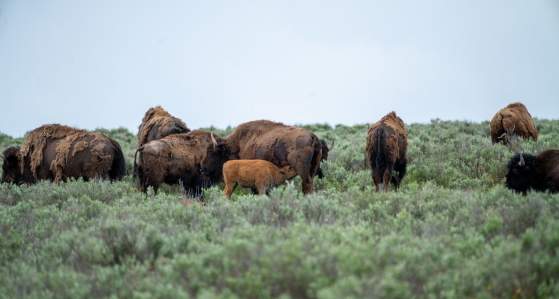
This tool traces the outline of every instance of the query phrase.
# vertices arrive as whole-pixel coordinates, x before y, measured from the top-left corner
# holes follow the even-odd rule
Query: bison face
[[[322,156],[321,157],[321,161],[325,161],[328,160],[329,152],[334,146],[334,141],[333,139],[329,147],[328,145],[324,139],[320,139],[321,149]]]
[[[227,146],[223,141],[219,143],[214,143],[214,145],[209,147],[206,154],[201,163],[200,171],[202,175],[209,177],[211,180],[216,181],[221,180],[222,177],[223,165],[228,159],[229,161],[230,152]]]
[[[517,154],[512,157],[507,166],[508,170],[506,177],[506,187],[517,192],[526,193],[530,188],[534,187],[532,182],[534,181],[536,173],[536,169],[535,164],[536,160],[535,156],[527,154]]]
[[[23,180],[23,177],[21,173],[19,160],[19,147],[8,147],[3,153],[2,175],[1,182],[8,183],[21,184]]]

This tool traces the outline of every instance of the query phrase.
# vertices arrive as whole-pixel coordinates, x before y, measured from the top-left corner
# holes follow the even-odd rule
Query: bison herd
[[[250,188],[257,194],[266,194],[271,187],[281,184],[295,176],[300,176],[304,195],[313,192],[313,177],[323,175],[320,163],[326,160],[331,147],[309,130],[266,120],[253,121],[241,124],[225,138],[200,130],[191,131],[183,121],[158,106],[148,109],[138,129],[138,146],[134,156],[134,175],[141,191],[146,192],[150,186],[156,193],[161,184],[181,184],[185,192],[199,198],[204,188],[223,181],[225,185],[224,194],[229,197],[237,185]],[[10,147],[4,150],[1,181],[5,183],[31,184],[43,179],[58,182],[76,178],[120,180],[125,174],[125,161],[120,145],[114,140],[100,133],[86,131],[56,124],[40,126],[28,133],[20,147]],[[524,153],[521,149],[519,138],[538,139],[538,131],[526,107],[520,103],[512,103],[496,113],[490,123],[491,137],[492,142],[505,144],[516,152],[507,165],[506,187],[525,194],[528,190],[559,192],[559,150],[547,150],[536,156]],[[368,128],[365,156],[376,191],[389,191],[391,184],[396,190],[406,175],[408,135],[404,122],[393,111]]]

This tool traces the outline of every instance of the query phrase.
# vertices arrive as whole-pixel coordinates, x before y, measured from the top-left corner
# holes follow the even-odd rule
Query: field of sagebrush
[[[503,187],[506,161],[512,155],[505,146],[491,146],[487,124],[435,120],[429,124],[409,124],[408,173],[399,192],[374,193],[369,170],[363,166],[366,126],[305,126],[322,138],[335,142],[329,161],[323,164],[325,178],[315,180],[316,193],[308,196],[300,194],[300,180],[273,190],[269,196],[255,196],[239,189],[229,201],[221,195],[221,185],[206,190],[204,204],[185,200],[178,187],[165,187],[158,195],[138,193],[131,176],[118,183],[77,181],[56,185],[45,182],[32,186],[0,185],[0,298],[265,298],[282,296],[286,298],[441,298],[559,298],[559,195],[532,192],[525,196],[514,194]],[[524,142],[525,152],[536,152],[549,148],[559,148],[559,121],[536,120],[541,136],[538,142]],[[125,129],[100,130],[121,142],[131,171],[136,137]],[[0,150],[22,141],[0,134]],[[229,130],[215,130],[224,136]]]

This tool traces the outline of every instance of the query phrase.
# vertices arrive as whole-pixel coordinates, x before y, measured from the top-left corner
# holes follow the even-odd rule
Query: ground
[[[305,197],[301,194],[299,180],[273,190],[269,196],[253,196],[239,189],[230,200],[224,199],[220,185],[206,190],[204,203],[185,198],[177,187],[165,187],[158,195],[138,193],[131,176],[118,183],[77,181],[56,185],[45,182],[32,186],[0,185],[0,298],[195,298],[265,298],[269,297],[318,298],[378,297],[383,298],[437,298],[441,297],[474,298],[559,298],[559,195],[532,192],[525,196],[515,194],[502,187],[506,161],[512,155],[505,146],[491,145],[488,123],[436,121],[409,125],[409,167],[400,192],[374,193],[369,171],[363,164],[367,126],[306,125],[322,138],[336,142],[324,167],[325,179],[315,179],[316,193]],[[536,120],[541,135],[538,142],[528,141],[522,144],[526,152],[536,152],[549,148],[559,148],[559,121]],[[103,130],[122,144],[131,171],[136,138],[125,129]],[[0,134],[0,150],[22,141]]]

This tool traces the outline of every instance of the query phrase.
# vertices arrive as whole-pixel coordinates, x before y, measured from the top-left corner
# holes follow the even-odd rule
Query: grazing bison
[[[156,193],[161,183],[174,184],[182,183],[186,193],[199,197],[202,193],[202,188],[207,186],[221,179],[221,175],[213,176],[202,175],[200,171],[200,163],[205,156],[209,146],[213,148],[213,142],[224,142],[221,138],[212,136],[214,134],[204,131],[197,130],[187,133],[175,134],[156,140],[151,141],[138,148],[135,154],[134,165],[135,174],[139,181],[140,188],[144,193],[151,185]]]
[[[225,184],[224,193],[226,197],[230,197],[237,185],[255,190],[261,195],[266,194],[269,189],[283,183],[297,174],[291,166],[286,166],[279,168],[271,162],[263,160],[229,160],[223,164],[223,179]]]
[[[245,123],[238,126],[226,139],[224,143],[216,143],[214,148],[210,148],[205,159],[202,164],[203,171],[209,173],[221,172],[224,162],[230,159],[259,159],[268,161],[280,167],[290,165],[302,179],[302,192],[307,194],[313,191],[313,177],[320,165],[321,155],[321,144],[317,136],[305,129],[266,120],[259,120]]]
[[[508,171],[506,178],[506,185],[509,189],[526,194],[528,190],[540,191],[559,192],[559,150],[547,150],[536,156],[529,154],[518,153],[513,156],[507,165]]]
[[[407,148],[407,131],[403,122],[393,111],[385,116],[379,121],[369,128],[366,147],[366,160],[367,164],[372,170],[372,176],[376,191],[379,191],[379,184],[384,191],[389,191],[389,184],[392,182],[397,190],[406,172],[407,162],[406,154]],[[393,171],[397,173],[394,176]]]
[[[512,103],[497,112],[490,122],[491,135],[492,143],[502,142],[504,144],[508,144],[508,138],[504,138],[508,134],[515,134],[524,138],[531,138],[536,141],[538,137],[538,131],[530,114],[525,106],[521,103]]]
[[[173,116],[160,106],[149,108],[145,114],[139,127],[138,134],[138,147],[139,147],[150,141],[162,138],[171,134],[186,133],[190,131],[184,122],[178,118]]]
[[[64,181],[69,178],[81,178],[85,180],[98,178],[114,180],[120,180],[125,174],[125,160],[119,144],[114,140],[99,133],[90,132],[56,124],[42,126],[28,133],[21,147],[11,147],[2,152],[4,157],[2,182],[19,184],[24,183],[34,183],[40,180],[50,180],[56,182]]]

